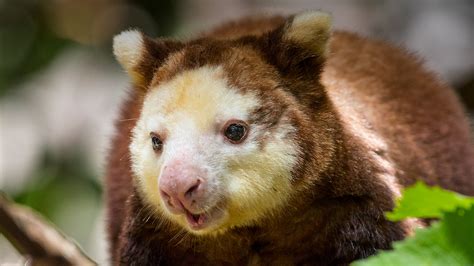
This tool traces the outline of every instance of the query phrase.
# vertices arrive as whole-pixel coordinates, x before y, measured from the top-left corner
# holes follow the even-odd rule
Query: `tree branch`
[[[74,241],[66,237],[43,217],[39,214],[28,208],[16,204],[11,201],[2,193],[0,193],[0,231],[12,244],[17,249],[19,253],[26,257],[29,265],[96,265],[96,263],[84,254]]]

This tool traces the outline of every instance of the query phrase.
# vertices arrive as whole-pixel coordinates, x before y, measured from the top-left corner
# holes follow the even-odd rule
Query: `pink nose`
[[[203,176],[203,171],[196,167],[185,166],[185,165],[179,163],[168,166],[164,169],[161,175],[159,183],[160,194],[168,209],[174,213],[184,213],[185,209],[191,212],[197,210],[202,200],[206,185]]]

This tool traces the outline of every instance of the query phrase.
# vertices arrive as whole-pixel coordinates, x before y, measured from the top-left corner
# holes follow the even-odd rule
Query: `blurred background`
[[[102,177],[108,138],[113,132],[113,119],[128,86],[128,79],[113,58],[111,50],[111,40],[114,35],[127,28],[138,28],[151,36],[167,36],[186,38],[226,20],[249,14],[288,14],[307,9],[319,9],[333,13],[335,28],[354,31],[405,46],[425,59],[427,66],[454,87],[472,115],[474,111],[474,0],[441,1],[433,0],[396,0],[390,1],[362,0],[348,1],[296,0],[290,1],[268,0],[148,0],[127,1],[120,0],[0,0],[0,190],[5,192],[17,202],[27,205],[42,213],[68,235],[74,238],[90,256],[101,264],[107,264],[102,195]],[[0,234],[0,264],[21,264],[21,257]]]

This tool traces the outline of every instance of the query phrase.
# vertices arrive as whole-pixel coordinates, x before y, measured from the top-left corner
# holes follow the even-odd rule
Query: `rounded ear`
[[[159,39],[155,40],[148,37],[139,31],[135,30],[127,30],[114,37],[113,44],[113,51],[117,60],[126,71],[131,78],[134,84],[145,90],[151,81],[156,70],[165,60],[169,55],[171,53],[181,49],[183,45],[179,42],[170,40]]]
[[[282,72],[293,71],[299,71],[304,70],[308,67],[321,67],[325,60],[328,52],[328,43],[331,33],[331,28],[332,20],[330,15],[326,13],[318,11],[306,11],[288,18],[285,23],[281,26],[263,37],[263,45],[262,50],[267,56],[272,63],[279,67]],[[309,70],[313,73],[315,69]]]
[[[294,16],[287,21],[283,29],[283,39],[298,44],[311,51],[318,56],[325,57],[327,52],[327,46],[330,35],[332,20],[330,15],[326,13],[318,11],[306,11],[308,12],[303,12]]]

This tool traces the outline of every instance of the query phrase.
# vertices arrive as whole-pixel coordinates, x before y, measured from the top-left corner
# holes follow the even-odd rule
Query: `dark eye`
[[[163,143],[161,139],[156,134],[152,133],[149,135],[151,136],[152,146],[155,151],[160,151],[162,149]]]
[[[247,125],[242,122],[233,122],[228,124],[228,125],[225,129],[224,134],[227,139],[236,144],[242,142],[245,138],[247,134]]]

